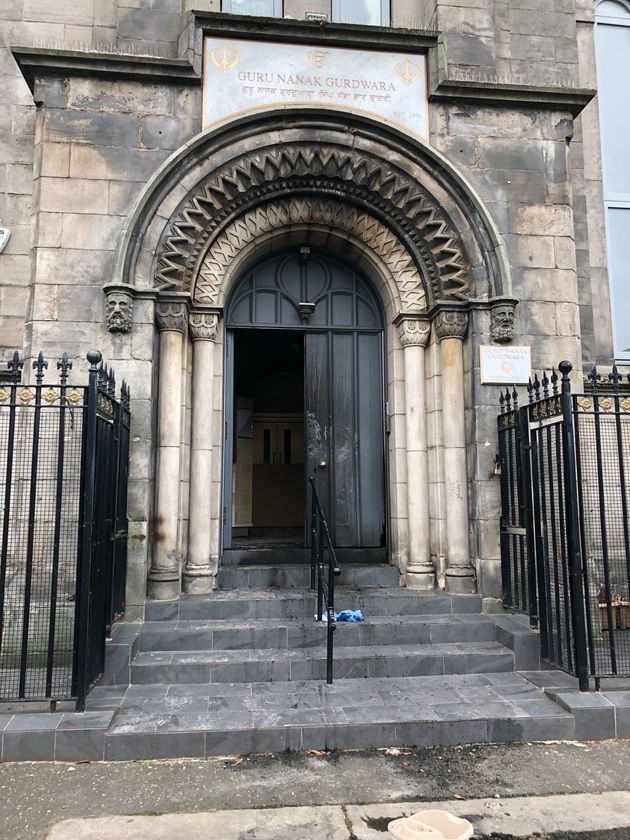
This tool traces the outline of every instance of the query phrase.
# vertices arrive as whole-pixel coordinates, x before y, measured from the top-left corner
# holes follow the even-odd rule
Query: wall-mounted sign
[[[531,348],[527,346],[510,346],[482,345],[480,349],[480,372],[482,384],[527,384],[531,375]]]
[[[285,107],[289,105],[336,108],[348,112],[367,114],[425,139],[427,135],[427,89],[425,56],[421,55],[304,45],[206,37],[204,51],[203,96],[203,128],[207,127],[227,117],[241,115],[261,107]]]

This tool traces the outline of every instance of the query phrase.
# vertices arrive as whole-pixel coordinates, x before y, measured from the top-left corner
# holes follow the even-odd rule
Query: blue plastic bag
[[[363,615],[361,610],[354,610],[346,609],[334,614],[337,621],[347,622],[351,623],[363,621]]]

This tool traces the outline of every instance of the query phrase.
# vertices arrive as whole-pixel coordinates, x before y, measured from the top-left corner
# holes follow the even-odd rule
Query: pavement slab
[[[568,743],[490,745],[406,750],[396,752],[368,751],[246,756],[238,758],[69,763],[28,762],[0,764],[0,840],[43,840],[52,824],[64,819],[191,812],[371,803],[417,803],[495,798],[511,802],[514,797],[630,791],[630,742],[619,740],[588,744]],[[604,840],[628,840],[630,833],[627,827],[609,835]],[[305,835],[299,840],[321,840],[317,835]]]
[[[355,840],[385,840],[389,821],[425,810],[442,810],[466,819],[473,824],[475,837],[519,840],[534,837],[552,837],[561,832],[567,837],[606,832],[622,829],[630,830],[630,792],[623,791],[597,794],[577,794],[517,797],[508,799],[492,798],[430,802],[377,803],[357,806],[302,806],[287,808],[236,810],[158,815],[111,816],[98,818],[61,820],[48,832],[46,840],[100,840],[104,837],[114,837],[118,840],[197,840]]]
[[[291,840],[345,840],[350,837],[344,813],[340,807],[322,806],[317,808],[309,807],[284,808],[269,810],[251,810],[219,811],[211,813],[149,816],[115,817],[65,820],[53,827],[46,840],[100,840],[104,837],[114,837],[120,840],[199,840]]]

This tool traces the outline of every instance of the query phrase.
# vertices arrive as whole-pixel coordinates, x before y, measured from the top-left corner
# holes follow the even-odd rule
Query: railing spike
[[[505,402],[502,390],[499,395],[499,403],[501,414],[505,413],[505,410],[504,403]]]
[[[36,384],[41,385],[43,381],[44,375],[44,370],[48,369],[48,363],[44,357],[43,353],[44,352],[40,351],[36,359],[32,363],[32,367],[35,371]]]
[[[528,393],[528,399],[531,404],[534,400],[533,391],[534,388],[531,376],[528,379],[527,389]]]
[[[512,396],[513,409],[516,410],[518,409],[518,393],[515,385],[513,385]]]
[[[63,387],[67,384],[69,371],[72,369],[72,362],[69,360],[67,352],[64,352],[57,362],[57,369],[60,373],[60,383]]]
[[[549,379],[546,370],[544,370],[542,376],[541,380],[543,392],[543,398],[547,398],[549,394]]]
[[[535,374],[534,379],[534,388],[535,400],[537,401],[540,397],[540,383],[538,378],[538,374]]]
[[[21,372],[25,363],[21,360],[18,351],[16,350],[13,355],[12,359],[8,363],[7,361],[7,366],[10,372],[10,377],[12,382],[17,382],[20,378]]]
[[[595,364],[593,366],[587,377],[590,383],[593,390],[597,390],[599,380],[601,378],[597,371]]]
[[[555,368],[553,366],[550,379],[552,387],[552,392],[554,396],[558,394],[558,376]]]
[[[619,386],[621,379],[617,366],[613,363],[612,371],[609,375],[609,379],[615,390],[619,389]]]

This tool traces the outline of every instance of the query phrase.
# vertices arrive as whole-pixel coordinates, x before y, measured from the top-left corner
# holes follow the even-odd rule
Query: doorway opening
[[[304,248],[268,256],[252,267],[236,284],[225,307],[225,435],[224,439],[222,561],[227,564],[307,561],[310,536],[308,474],[316,477],[318,493],[339,559],[350,562],[381,561],[387,558],[386,443],[384,388],[383,311],[368,279],[351,266],[323,252]]]
[[[234,418],[232,464],[233,474],[232,512],[232,548],[237,550],[304,547],[305,509],[304,434],[304,338],[302,331],[253,329],[234,331]]]

